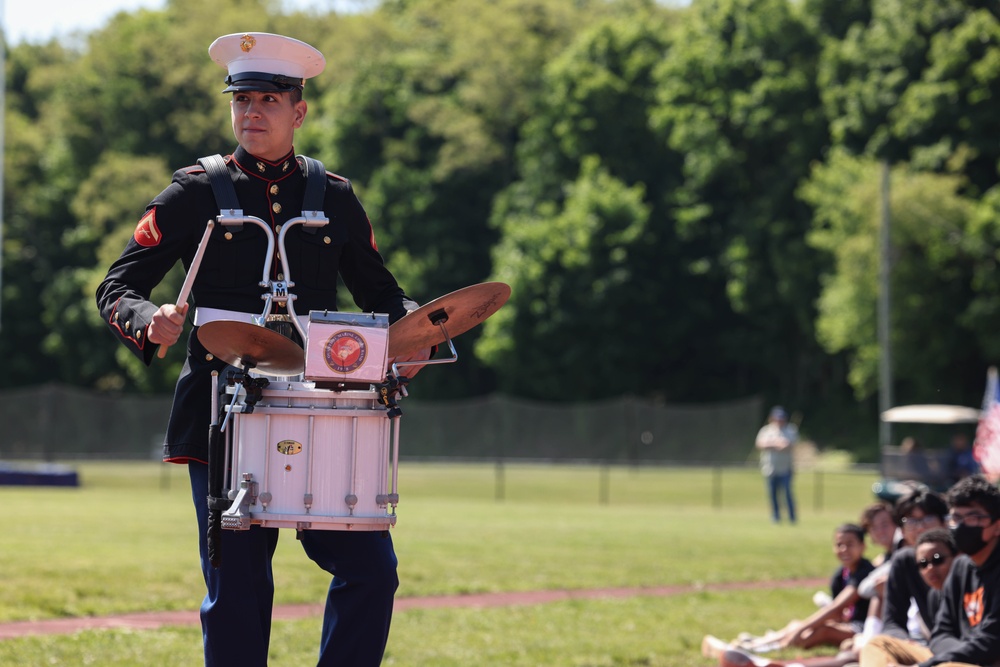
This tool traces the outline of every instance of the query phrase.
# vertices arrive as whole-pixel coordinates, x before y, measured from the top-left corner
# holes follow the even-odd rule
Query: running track
[[[478,608],[538,604],[577,599],[599,599],[647,596],[667,596],[707,591],[733,591],[765,588],[782,588],[824,586],[828,583],[826,579],[800,579],[774,582],[733,582],[713,584],[697,584],[672,586],[512,592],[422,597],[402,597],[395,600],[394,611],[398,613],[411,609],[453,608],[457,607]],[[13,639],[26,636],[68,634],[95,629],[118,629],[153,630],[166,626],[199,625],[200,621],[198,610],[193,611],[147,612],[98,617],[81,617],[0,623],[0,640]],[[276,605],[273,612],[273,620],[288,620],[322,616],[324,604]]]

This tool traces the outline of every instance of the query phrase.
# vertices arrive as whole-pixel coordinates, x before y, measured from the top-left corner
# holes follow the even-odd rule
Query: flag
[[[1000,479],[1000,384],[996,367],[990,367],[987,376],[986,390],[984,396],[981,415],[977,426],[974,447],[974,457],[979,464],[984,475],[995,483]]]

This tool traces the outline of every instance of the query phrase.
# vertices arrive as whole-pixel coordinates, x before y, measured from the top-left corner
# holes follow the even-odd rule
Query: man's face
[[[921,576],[928,585],[940,591],[950,570],[953,558],[948,548],[943,544],[936,542],[919,543],[915,551],[916,563]]]
[[[902,528],[905,543],[909,546],[913,546],[922,533],[934,528],[940,528],[944,525],[939,517],[932,515],[927,515],[921,508],[914,508],[911,512],[904,517]]]
[[[959,507],[952,507],[947,519],[947,525],[952,530],[960,550],[974,557],[988,546],[992,547],[1000,537],[1000,520],[993,520],[985,508],[974,502],[967,506]],[[968,540],[963,538],[973,538]]]
[[[887,548],[891,546],[895,532],[896,526],[891,514],[888,510],[883,510],[878,512],[872,517],[869,531],[874,542],[879,545]]]
[[[306,114],[306,102],[301,100],[293,104],[288,93],[248,91],[233,93],[231,104],[232,125],[235,137],[242,147],[256,157],[274,162],[288,154],[292,150],[294,130],[300,127]]]

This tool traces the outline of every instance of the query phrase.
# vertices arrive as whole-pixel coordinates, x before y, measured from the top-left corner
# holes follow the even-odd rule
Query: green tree
[[[644,280],[643,266],[632,261],[632,250],[644,237],[650,219],[641,184],[629,188],[609,174],[596,157],[586,157],[578,181],[568,185],[564,205],[560,211],[551,204],[542,205],[534,215],[505,217],[503,239],[496,251],[497,277],[511,285],[517,307],[503,309],[486,323],[488,334],[479,341],[479,352],[492,366],[504,369],[501,387],[511,393],[553,400],[582,400],[642,390],[632,382],[646,375],[649,347],[634,344],[643,337],[653,338],[649,320],[635,310],[636,285]]]
[[[977,260],[967,237],[976,204],[961,195],[962,179],[912,170],[901,165],[892,170],[889,203],[891,214],[891,342],[896,394],[900,402],[941,402],[939,396],[960,397],[970,401],[982,391],[979,384],[968,385],[970,376],[982,381],[982,370],[968,309],[973,297],[971,286]],[[835,258],[834,269],[824,276],[817,325],[818,339],[830,353],[846,352],[850,359],[849,382],[860,400],[877,394],[881,353],[877,333],[878,274],[881,264],[878,242],[881,219],[881,180],[879,164],[869,159],[851,157],[839,150],[823,165],[817,166],[801,195],[815,207],[816,219],[808,243]]]
[[[717,0],[693,3],[670,52],[656,73],[658,101],[652,120],[670,150],[685,156],[682,183],[669,194],[679,237],[686,243],[688,267],[702,275],[715,316],[702,335],[710,337],[713,358],[726,369],[712,390],[717,395],[728,386],[739,395],[759,390],[798,403],[828,390],[829,360],[816,343],[813,327],[818,276],[825,258],[803,242],[812,211],[794,195],[811,162],[821,157],[828,137],[815,80],[820,48],[819,37],[791,3],[781,0]]]
[[[390,267],[409,294],[422,303],[489,277],[491,268],[490,252],[497,235],[488,223],[495,195],[514,179],[515,150],[523,123],[530,117],[543,90],[541,74],[547,61],[568,43],[578,28],[613,8],[610,4],[588,0],[572,4],[554,0],[506,0],[494,3],[462,3],[455,0],[423,0],[387,3],[377,11],[377,35],[359,55],[354,77],[345,85],[329,92],[323,107],[331,109],[333,142],[319,156],[336,170],[340,164],[356,185],[376,228],[376,235]],[[489,391],[493,382],[470,354],[478,328],[456,340],[463,362],[446,374],[429,371],[419,378],[424,395],[452,396]]]
[[[819,76],[834,143],[854,151],[894,161],[907,161],[917,168],[963,175],[972,194],[983,193],[996,182],[1000,150],[995,139],[1000,129],[994,102],[1000,94],[1000,6],[986,0],[888,0],[872,4],[871,21],[847,32],[843,40],[829,42],[823,56]]]
[[[678,185],[682,155],[665,150],[649,119],[655,93],[653,72],[668,52],[668,23],[672,15],[649,8],[640,18],[606,20],[586,31],[545,69],[545,93],[535,116],[525,126],[518,150],[520,179],[497,197],[492,218],[502,237],[494,257],[495,275],[515,280],[511,302],[495,323],[489,323],[480,349],[501,377],[501,386],[515,393],[565,400],[582,397],[595,398],[641,391],[671,398],[697,396],[708,373],[684,363],[677,351],[688,345],[705,322],[706,308],[696,300],[701,289],[687,270],[664,195]],[[513,352],[531,359],[531,363],[514,363]],[[572,396],[562,388],[572,386]]]

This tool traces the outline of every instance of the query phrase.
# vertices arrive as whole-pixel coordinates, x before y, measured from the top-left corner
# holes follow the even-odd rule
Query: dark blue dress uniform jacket
[[[148,365],[159,346],[146,342],[146,330],[158,306],[150,301],[150,293],[179,259],[188,269],[209,220],[214,220],[219,212],[206,172],[199,165],[176,171],[171,184],[150,203],[135,233],[97,290],[97,304],[115,337]],[[309,231],[299,224],[287,232],[285,241],[296,314],[303,315],[314,309],[337,310],[337,277],[339,273],[358,307],[367,312],[389,313],[390,323],[405,315],[404,294],[377,252],[371,224],[348,179],[327,173],[324,210],[330,221],[327,226]],[[260,285],[267,246],[266,235],[257,225],[246,224],[237,232],[216,224],[192,288],[193,306],[202,306],[260,314],[264,306]],[[189,336],[186,362],[178,379],[164,446],[164,459],[175,462],[206,461],[213,369],[221,372],[228,364],[215,358],[199,343],[196,326]],[[279,225],[301,214],[305,180],[292,153],[276,164],[257,159],[241,148],[225,158],[243,211],[270,224],[275,232],[275,255]],[[272,262],[272,279],[285,279],[277,255]]]

